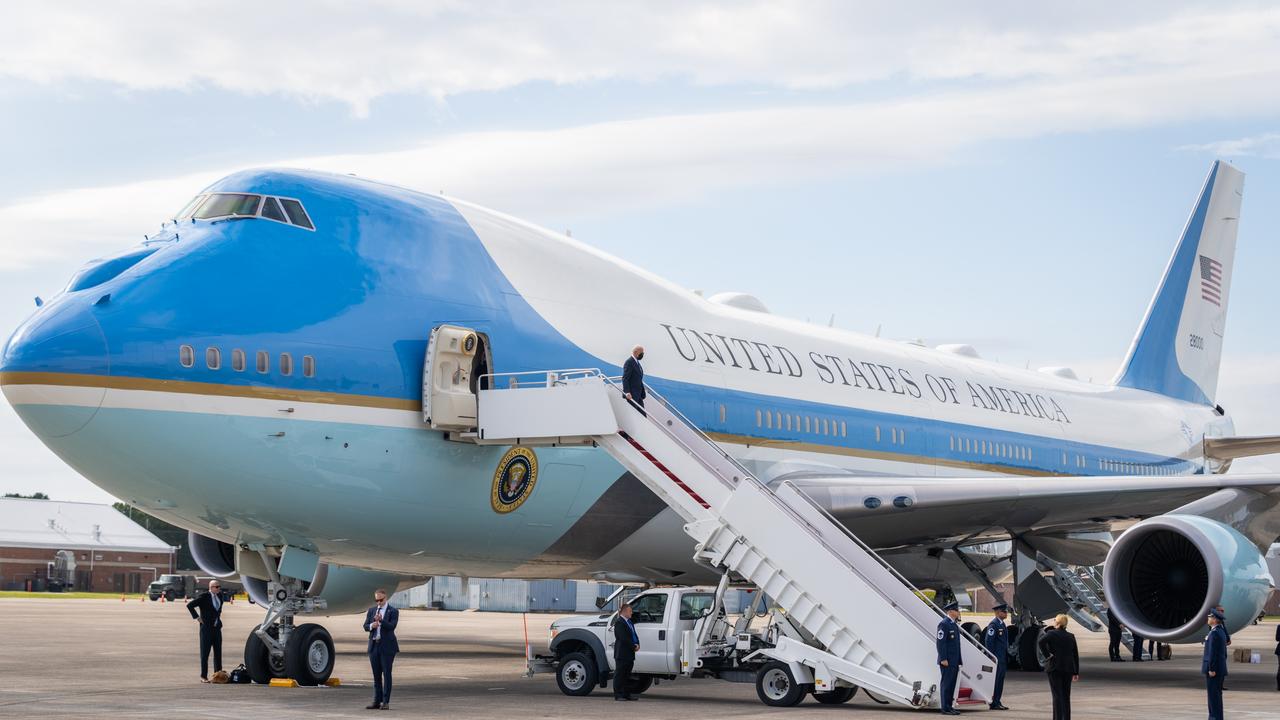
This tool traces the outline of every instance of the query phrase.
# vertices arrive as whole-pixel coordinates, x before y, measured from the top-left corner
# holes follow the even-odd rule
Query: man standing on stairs
[[[984,630],[983,643],[987,650],[993,654],[997,661],[994,688],[990,708],[994,710],[1007,710],[1008,708],[1002,704],[1001,699],[1007,667],[1008,640],[1007,629],[1004,621],[1008,616],[1008,604],[998,604],[993,609],[995,616]]]
[[[633,348],[631,354],[625,362],[623,368],[622,388],[626,398],[635,404],[643,416],[644,414],[644,402],[646,395],[646,391],[644,383],[644,372],[640,362],[644,356],[644,348],[638,345]]]
[[[940,694],[941,713],[945,715],[961,715],[954,708],[957,682],[961,664],[961,648],[959,619],[960,615],[958,602],[952,601],[943,608],[948,615],[939,623],[937,631],[937,661],[941,671]]]

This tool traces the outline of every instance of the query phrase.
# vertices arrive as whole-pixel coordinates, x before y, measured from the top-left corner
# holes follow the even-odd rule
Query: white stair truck
[[[705,616],[695,620],[680,619],[673,603],[663,617],[661,651],[654,637],[655,654],[681,658],[678,668],[652,657],[670,672],[643,672],[637,655],[636,672],[661,678],[681,675],[755,682],[765,703],[793,705],[808,693],[841,695],[859,687],[884,701],[919,708],[939,706],[940,669],[936,663],[936,630],[942,612],[845,528],[789,482],[766,487],[650,388],[643,414],[624,397],[616,381],[593,369],[491,375],[478,393],[477,430],[464,438],[482,444],[525,445],[593,444],[608,452],[685,520],[684,530],[696,541],[694,560],[723,576]],[[752,633],[741,620],[731,626],[722,616],[722,594],[730,583],[756,587],[781,610],[767,626]],[[958,685],[960,697],[975,704],[990,702],[996,661],[977,641],[962,632],[962,667]],[[591,647],[596,683],[608,676],[612,651]],[[648,591],[672,603],[694,591],[666,589]]]

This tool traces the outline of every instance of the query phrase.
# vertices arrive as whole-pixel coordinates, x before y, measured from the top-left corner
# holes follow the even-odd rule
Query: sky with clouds
[[[815,2],[481,3],[375,0],[357,3],[26,3],[8,10],[0,31],[0,334],[7,334],[87,260],[134,244],[212,179],[247,166],[281,165],[347,172],[476,201],[562,231],[695,289],[751,291],[778,313],[888,337],[972,343],[987,357],[1022,366],[1071,365],[1101,383],[1118,367],[1213,158],[1227,159],[1248,173],[1219,398],[1245,434],[1280,433],[1280,338],[1275,328],[1280,260],[1280,7],[1262,3],[904,3]],[[4,404],[0,409],[0,491],[45,491],[63,500],[107,498],[48,453]],[[1237,465],[1259,470],[1280,465],[1264,460]]]

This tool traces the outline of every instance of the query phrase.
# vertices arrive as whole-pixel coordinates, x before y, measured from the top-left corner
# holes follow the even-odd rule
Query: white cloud
[[[1265,133],[1238,139],[1217,141],[1205,144],[1181,146],[1179,150],[1199,152],[1207,152],[1217,156],[1230,157],[1253,156],[1271,159],[1280,159],[1280,133]]]
[[[833,105],[817,105],[620,120],[544,131],[496,131],[459,134],[390,152],[276,159],[277,164],[347,172],[429,191],[440,190],[509,212],[570,219],[626,208],[655,207],[745,185],[774,184],[861,172],[890,173],[900,166],[947,161],[956,151],[987,141],[1146,125],[1229,114],[1233,118],[1280,113],[1280,94],[1258,91],[1280,74],[1279,54],[1244,68],[1214,66],[1151,70],[1143,74],[1052,82],[1022,82],[990,89],[938,91],[913,97]],[[55,258],[83,259],[132,243],[222,171],[100,188],[76,189],[18,201],[0,208],[0,268],[13,268]]]
[[[281,93],[300,98],[341,100],[363,114],[374,99],[392,93],[423,93],[442,98],[463,92],[499,90],[535,81],[565,84],[611,79],[647,82],[669,78],[706,85],[731,84],[805,90],[836,88],[885,79],[920,81],[1105,78],[1154,71],[1213,67],[1226,72],[1270,62],[1280,30],[1280,7],[1223,5],[1180,8],[1168,3],[1040,5],[1020,3],[956,4],[899,4],[839,2],[748,3],[698,2],[603,3],[554,1],[469,3],[386,0],[360,3],[260,3],[244,1],[209,5],[152,1],[125,4],[88,2],[26,3],[9,10],[0,26],[0,75],[47,83],[74,80],[104,81],[136,89],[189,88],[209,84],[245,94]]]

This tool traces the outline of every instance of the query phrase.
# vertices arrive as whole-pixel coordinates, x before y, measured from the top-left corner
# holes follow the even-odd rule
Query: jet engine
[[[1227,630],[1232,633],[1252,623],[1266,602],[1273,583],[1261,551],[1241,533],[1226,524],[1200,516],[1171,514],[1144,520],[1126,531],[1112,546],[1105,565],[1104,588],[1112,610],[1123,624],[1145,638],[1174,643],[1200,640],[1205,634],[1208,611],[1219,603],[1225,609]]]
[[[202,572],[208,575],[219,578],[229,578],[238,574],[236,569],[235,560],[236,549],[234,545],[189,531],[188,544],[195,562]]]

